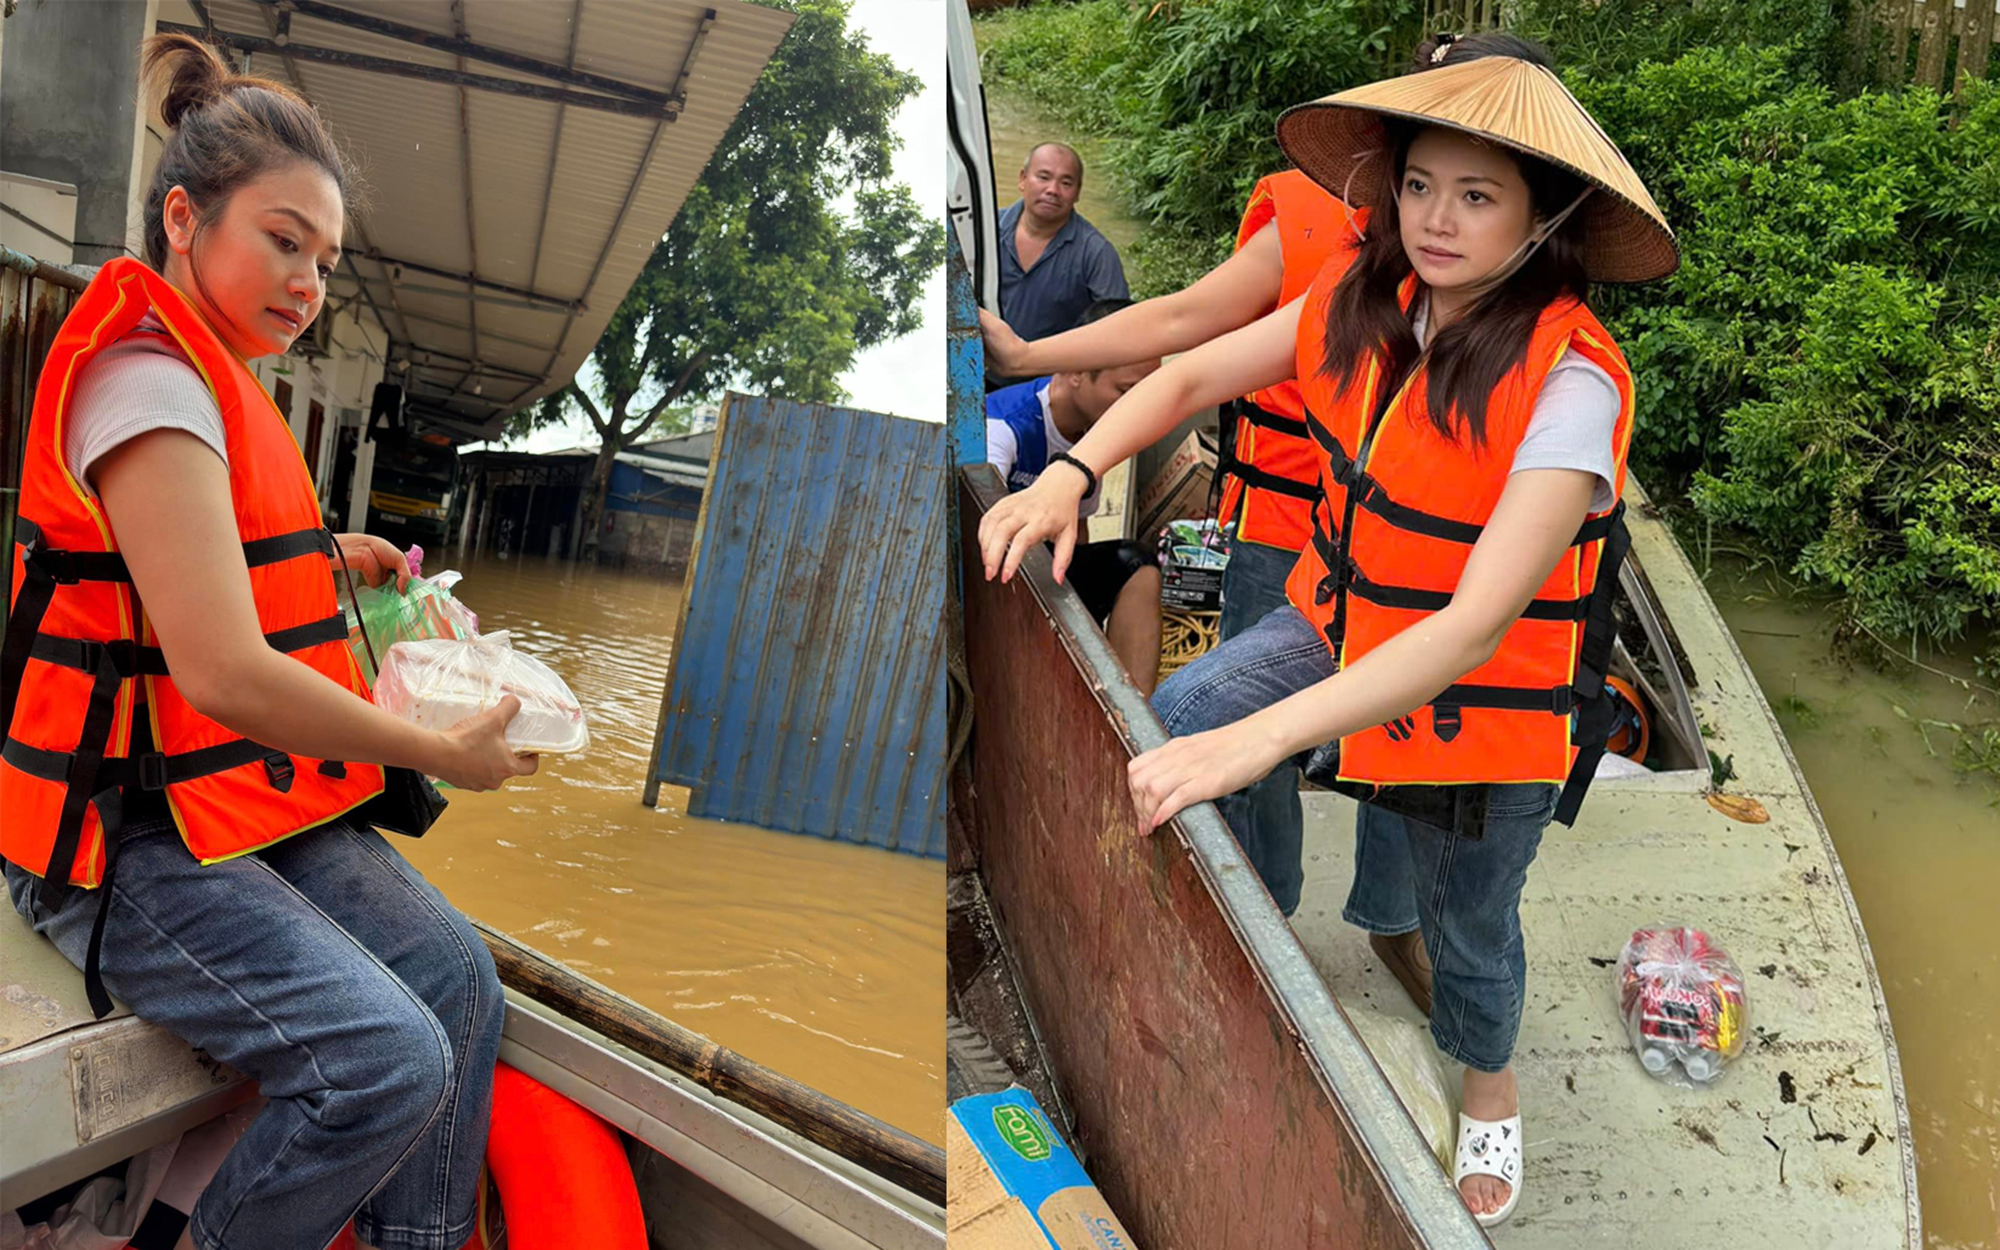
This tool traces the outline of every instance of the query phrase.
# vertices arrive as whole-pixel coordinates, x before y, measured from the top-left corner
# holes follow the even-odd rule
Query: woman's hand
[[[1141,828],[1149,833],[1191,805],[1229,795],[1262,779],[1283,760],[1283,753],[1247,719],[1210,731],[1176,738],[1133,759],[1128,765],[1128,786]]]
[[[989,370],[997,376],[1024,376],[1035,371],[1029,358],[1030,344],[1019,337],[1003,319],[981,308],[979,318]]]
[[[986,580],[999,576],[1003,583],[1011,580],[1028,550],[1036,543],[1054,540],[1054,580],[1062,582],[1077,540],[1078,509],[1088,484],[1083,474],[1071,465],[1055,461],[1025,490],[1006,496],[981,519],[978,536]]]
[[[371,587],[380,587],[393,577],[399,592],[405,592],[410,577],[407,561],[403,553],[387,540],[363,533],[342,533],[334,536],[338,547],[355,576]]]
[[[538,769],[538,755],[517,755],[505,739],[505,728],[521,708],[518,697],[507,695],[494,707],[467,718],[441,734],[445,744],[435,767],[427,771],[457,788],[470,791],[494,790],[513,777],[531,775]]]

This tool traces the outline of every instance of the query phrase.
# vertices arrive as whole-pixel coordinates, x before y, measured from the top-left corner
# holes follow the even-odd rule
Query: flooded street
[[[1906,680],[1846,666],[1832,656],[1823,616],[1770,579],[1716,571],[1708,586],[1779,718],[1827,823],[1863,919],[1891,1011],[1915,1132],[1927,1250],[2000,1250],[2000,952],[1993,938],[1995,882],[2000,882],[2000,790],[1956,773],[1949,760],[1955,735],[1924,720],[1963,723],[1999,715],[1991,693],[1969,701],[1967,691],[1921,670]],[[988,85],[988,113],[1003,204],[1011,198],[1012,176],[1033,144],[1053,138],[1073,144],[1092,162],[1095,147],[1043,118],[1032,105]],[[1105,177],[1087,178],[1079,209],[1122,250],[1144,227],[1117,206]],[[1925,662],[1970,678],[1972,647],[1958,659],[1929,657]]]
[[[451,808],[426,838],[397,846],[461,909],[694,1031],[929,1141],[941,1141],[944,1096],[941,1021],[944,1012],[943,871],[940,861],[685,816],[686,791],[663,786],[656,810],[640,802],[680,607],[680,582],[664,576],[567,565],[538,558],[460,562],[448,551],[426,561],[428,573],[455,566],[467,575],[455,593],[479,615],[481,631],[510,630],[516,647],[548,663],[568,682],[584,706],[592,742],[583,754],[544,758],[536,775],[489,794],[450,792]]]

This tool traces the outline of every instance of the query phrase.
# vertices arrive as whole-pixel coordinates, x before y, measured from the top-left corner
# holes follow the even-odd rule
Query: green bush
[[[1601,287],[1592,299],[1632,361],[1639,390],[1634,466],[1657,494],[1741,535],[1795,575],[1835,591],[1846,625],[1905,643],[2000,629],[2000,88],[1973,83],[1957,103],[1921,89],[1836,94],[1847,72],[1844,5],[1804,14],[1777,0],[1596,0],[1519,0],[1508,8],[1517,31],[1550,45],[1568,83],[1625,151],[1677,231],[1684,263],[1670,279],[1633,288]],[[1399,0],[1198,0],[1128,11],[1116,0],[1086,0],[987,19],[988,64],[1013,66],[1011,84],[1106,141],[1118,187],[1152,225],[1133,257],[1134,289],[1145,295],[1180,288],[1225,256],[1240,207],[1256,177],[1284,164],[1270,134],[1282,107],[1388,73],[1418,38],[1411,6]],[[2000,646],[1982,662],[2000,672]]]
[[[1577,92],[1625,147],[1681,237],[1683,265],[1669,280],[1596,299],[1635,367],[1642,394],[1635,464],[1651,483],[1687,494],[1702,517],[1747,534],[1799,576],[1839,591],[1849,622],[1882,636],[1935,641],[2000,621],[2000,190],[2000,92],[1976,86],[1957,107],[1928,91],[1868,92],[1842,101],[1786,71],[1786,53],[1706,50],[1602,80],[1579,79]]]
[[[1275,118],[1285,107],[1382,77],[1404,62],[1420,34],[1415,0],[1195,0],[1129,7],[1120,0],[1085,0],[1002,11],[981,19],[982,69],[988,83],[1029,97],[1056,119],[1102,141],[1113,184],[1148,229],[1126,262],[1134,293],[1142,297],[1178,290],[1227,256],[1243,206],[1258,177],[1286,166],[1275,140]]]
[[[1004,90],[1035,101],[1043,111],[1080,132],[1097,135],[1112,133],[1120,124],[1121,105],[1128,91],[1132,22],[1121,0],[1091,0],[1075,4],[1045,4],[990,12],[975,19],[975,35],[981,47],[981,75],[987,91]]]

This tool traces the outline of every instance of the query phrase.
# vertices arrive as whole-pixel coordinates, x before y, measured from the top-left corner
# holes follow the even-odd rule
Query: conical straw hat
[[[1592,281],[1637,282],[1667,275],[1679,265],[1678,251],[1671,228],[1623,154],[1551,71],[1532,62],[1509,56],[1487,56],[1373,83],[1288,109],[1278,120],[1278,139],[1286,154],[1310,177],[1336,195],[1351,195],[1354,207],[1364,206],[1384,183],[1378,162],[1391,159],[1385,117],[1450,128],[1515,148],[1570,171],[1598,188],[1576,211],[1585,224],[1585,265]]]

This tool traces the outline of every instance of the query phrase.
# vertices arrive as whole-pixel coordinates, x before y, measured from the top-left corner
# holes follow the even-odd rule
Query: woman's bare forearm
[[[1108,409],[1071,453],[1100,474],[1157,441],[1191,413],[1290,378],[1295,370],[1295,340],[1302,297],[1263,318],[1178,357],[1142,380]]]
[[[1109,368],[1150,360],[1189,350],[1245,325],[1274,308],[1283,274],[1276,229],[1268,227],[1254,236],[1250,243],[1192,285],[1172,294],[1142,301],[1098,321],[1026,344],[1018,366],[1025,375]]]
[[[236,733],[279,750],[308,758],[371,762],[416,769],[434,775],[444,770],[443,757],[450,747],[443,734],[408,723],[339,686],[290,657],[267,648],[245,654],[214,681],[213,688],[202,692],[196,709]]]
[[[1242,729],[1263,743],[1272,759],[1282,759],[1406,714],[1423,705],[1492,656],[1491,635],[1452,614],[1449,607],[1420,620],[1341,671],[1244,719]]]

